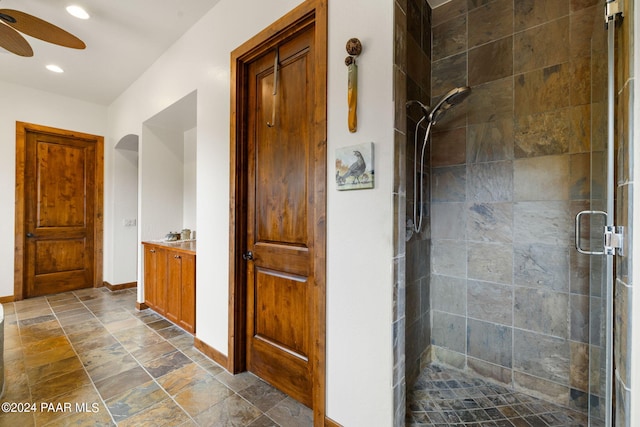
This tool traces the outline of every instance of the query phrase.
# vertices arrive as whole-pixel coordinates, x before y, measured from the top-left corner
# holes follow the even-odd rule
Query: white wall
[[[161,239],[170,231],[179,231],[183,221],[183,157],[184,153],[183,132],[154,127],[144,125],[139,150],[139,180],[140,186],[139,203],[140,235],[142,241]]]
[[[12,296],[14,292],[14,235],[15,213],[15,161],[16,121],[19,121],[104,136],[107,129],[107,111],[106,107],[81,101],[0,81],[0,152],[0,195],[2,199],[0,206],[0,230],[3,237],[0,242],[0,297]],[[111,243],[110,237],[105,235],[105,247]],[[108,220],[109,213],[105,211],[105,220]]]
[[[138,153],[137,142],[133,148],[117,148],[113,150],[113,169],[114,173],[109,176],[113,179],[113,197],[110,201],[113,206],[113,239],[112,262],[110,263],[111,271],[105,273],[105,280],[113,285],[117,285],[136,281],[137,273],[137,258],[138,236],[137,220],[138,214]],[[124,221],[131,221],[135,220],[135,225],[127,225]]]
[[[362,0],[330,0],[329,5],[328,155],[327,266],[327,415],[344,426],[392,425],[392,252],[393,121],[392,79],[393,31],[393,2]],[[223,353],[228,353],[229,181],[229,103],[230,91],[229,60],[231,51],[299,4],[300,0],[222,0],[109,107],[109,133],[115,139],[127,134],[142,134],[140,155],[142,165],[147,143],[142,122],[197,89],[197,193],[197,335],[199,339]],[[371,141],[376,145],[376,187],[372,190],[337,192],[333,180],[336,148]],[[349,134],[347,127],[345,44],[350,37],[360,37],[365,50],[359,59],[359,131]]]
[[[329,168],[327,225],[328,229],[327,280],[328,395],[327,410],[328,416],[345,426],[393,426],[392,369],[392,294],[393,284],[392,261],[394,145],[393,132],[393,2],[358,0],[344,1],[329,1],[329,33],[328,160]],[[374,141],[375,159],[375,189],[337,192],[332,178],[335,174],[335,148]],[[359,37],[363,46],[363,52],[358,59],[358,132],[350,134],[347,127],[345,44],[351,37]]]
[[[197,196],[196,192],[197,186],[197,127],[184,132],[184,160],[183,165],[184,169],[183,180],[183,221],[182,228],[187,228],[194,231],[197,227]]]

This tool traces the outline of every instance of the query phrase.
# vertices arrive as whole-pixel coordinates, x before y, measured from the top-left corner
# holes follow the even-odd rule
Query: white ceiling
[[[144,72],[161,54],[220,0],[0,0],[0,9],[14,9],[31,14],[54,24],[82,39],[88,45],[84,51],[57,46],[25,35],[34,52],[34,56],[27,58],[18,56],[0,48],[0,80],[59,94],[107,106]],[[64,8],[72,3],[84,7],[91,16],[89,20],[83,21],[69,15]],[[52,73],[44,68],[52,62],[66,70],[63,74]]]

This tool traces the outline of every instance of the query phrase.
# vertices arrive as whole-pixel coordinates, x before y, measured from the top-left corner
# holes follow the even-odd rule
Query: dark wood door
[[[314,32],[312,26],[250,63],[248,69],[248,178],[247,251],[252,251],[253,259],[247,263],[247,368],[276,387],[308,406],[312,406],[312,382],[310,357],[313,316],[313,289],[314,277],[312,253],[314,238],[313,209],[314,182],[313,155],[314,151],[313,136],[314,81],[313,66]],[[279,57],[278,67],[274,67],[276,51]],[[277,83],[275,98],[273,92],[275,79]]]
[[[24,297],[32,297],[94,286],[96,279],[96,210],[98,191],[97,169],[98,155],[96,141],[76,137],[28,131],[26,135],[26,145],[24,185],[25,191],[25,218],[24,222],[25,240],[25,276]]]

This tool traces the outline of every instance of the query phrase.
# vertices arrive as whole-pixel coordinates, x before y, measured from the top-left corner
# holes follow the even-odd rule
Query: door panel
[[[274,346],[282,346],[301,359],[308,360],[307,334],[308,326],[306,322],[308,316],[307,311],[307,288],[308,284],[305,278],[285,275],[280,272],[257,268],[256,275],[255,296],[255,337],[271,342]]]
[[[310,118],[313,114],[314,96],[313,53],[314,31],[310,26],[268,53],[249,64],[248,110],[248,180],[247,249],[253,253],[253,260],[247,263],[247,368],[286,393],[311,407],[312,402],[312,386],[310,358],[311,328],[313,312],[313,244],[314,234],[312,208],[314,190],[313,149]],[[277,54],[279,59],[278,66],[273,66]],[[274,83],[277,79],[277,85],[274,97]]]
[[[26,139],[25,178],[25,229],[26,233],[25,254],[25,296],[30,297],[90,287],[95,283],[95,209],[97,193],[96,188],[96,171],[97,157],[95,141],[44,133],[28,132]]]

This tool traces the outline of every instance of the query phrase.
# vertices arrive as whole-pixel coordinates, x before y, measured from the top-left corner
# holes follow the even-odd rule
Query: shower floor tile
[[[443,427],[447,426],[484,427],[540,427],[555,426],[570,427],[587,426],[587,415],[549,403],[499,385],[491,383],[456,370],[435,365],[431,365],[422,371],[415,384],[408,394],[407,403],[407,416],[406,425],[412,427]]]

